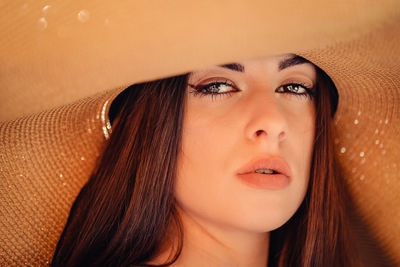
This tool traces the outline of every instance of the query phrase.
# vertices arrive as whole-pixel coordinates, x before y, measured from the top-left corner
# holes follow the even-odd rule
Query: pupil
[[[289,91],[293,92],[297,92],[298,90],[298,88],[294,86],[290,85],[291,86],[288,86]]]
[[[210,91],[214,93],[217,92],[218,92],[218,90],[217,85],[213,85],[210,89]]]

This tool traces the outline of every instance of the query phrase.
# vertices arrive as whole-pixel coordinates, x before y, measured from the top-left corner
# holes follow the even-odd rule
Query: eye
[[[312,89],[312,88],[305,86],[307,85],[296,83],[288,83],[290,84],[285,84],[279,87],[274,91],[278,93],[293,95],[296,96],[309,98],[310,100],[314,98],[315,94]]]
[[[232,93],[240,91],[234,84],[228,81],[213,81],[213,82],[205,84],[201,84],[197,85],[187,84],[195,90],[189,92],[196,96],[200,94],[201,98],[203,96],[209,96],[213,98],[217,96],[230,96]]]

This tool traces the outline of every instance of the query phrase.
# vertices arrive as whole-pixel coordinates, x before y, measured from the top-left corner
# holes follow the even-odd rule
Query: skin
[[[269,232],[279,227],[289,220],[301,204],[306,192],[309,178],[315,128],[315,101],[303,95],[278,91],[281,86],[290,83],[300,83],[312,88],[316,82],[316,73],[312,64],[306,63],[291,66],[279,71],[279,63],[295,55],[286,54],[237,62],[244,66],[244,73],[217,66],[194,71],[189,78],[187,93],[183,130],[182,149],[178,159],[178,173],[175,184],[175,194],[184,230],[184,244],[181,256],[172,266],[266,266],[268,258]],[[287,162],[293,174],[289,185],[281,190],[274,190],[255,188],[247,185],[238,179],[237,174],[239,169],[251,160],[262,156],[280,156]],[[209,95],[193,94],[193,86],[205,85],[215,81],[232,83],[236,89],[230,86],[217,85],[218,92],[240,90],[229,95]],[[301,86],[297,93],[305,93]]]

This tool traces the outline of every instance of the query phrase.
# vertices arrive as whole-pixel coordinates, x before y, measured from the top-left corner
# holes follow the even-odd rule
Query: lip
[[[278,190],[282,189],[286,187],[290,184],[292,173],[290,168],[287,162],[282,158],[278,156],[271,156],[267,157],[263,157],[254,159],[247,163],[239,169],[237,174],[238,178],[246,184],[252,187],[259,189],[265,189]],[[261,174],[254,172],[258,169],[269,169],[274,170],[278,174]]]

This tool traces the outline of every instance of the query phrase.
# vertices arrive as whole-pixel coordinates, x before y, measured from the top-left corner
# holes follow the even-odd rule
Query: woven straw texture
[[[41,266],[49,264],[57,242],[68,216],[69,210],[75,198],[90,175],[104,144],[107,131],[107,124],[103,115],[107,110],[107,99],[116,93],[108,93],[85,99],[76,103],[0,125],[0,231],[0,266]]]

